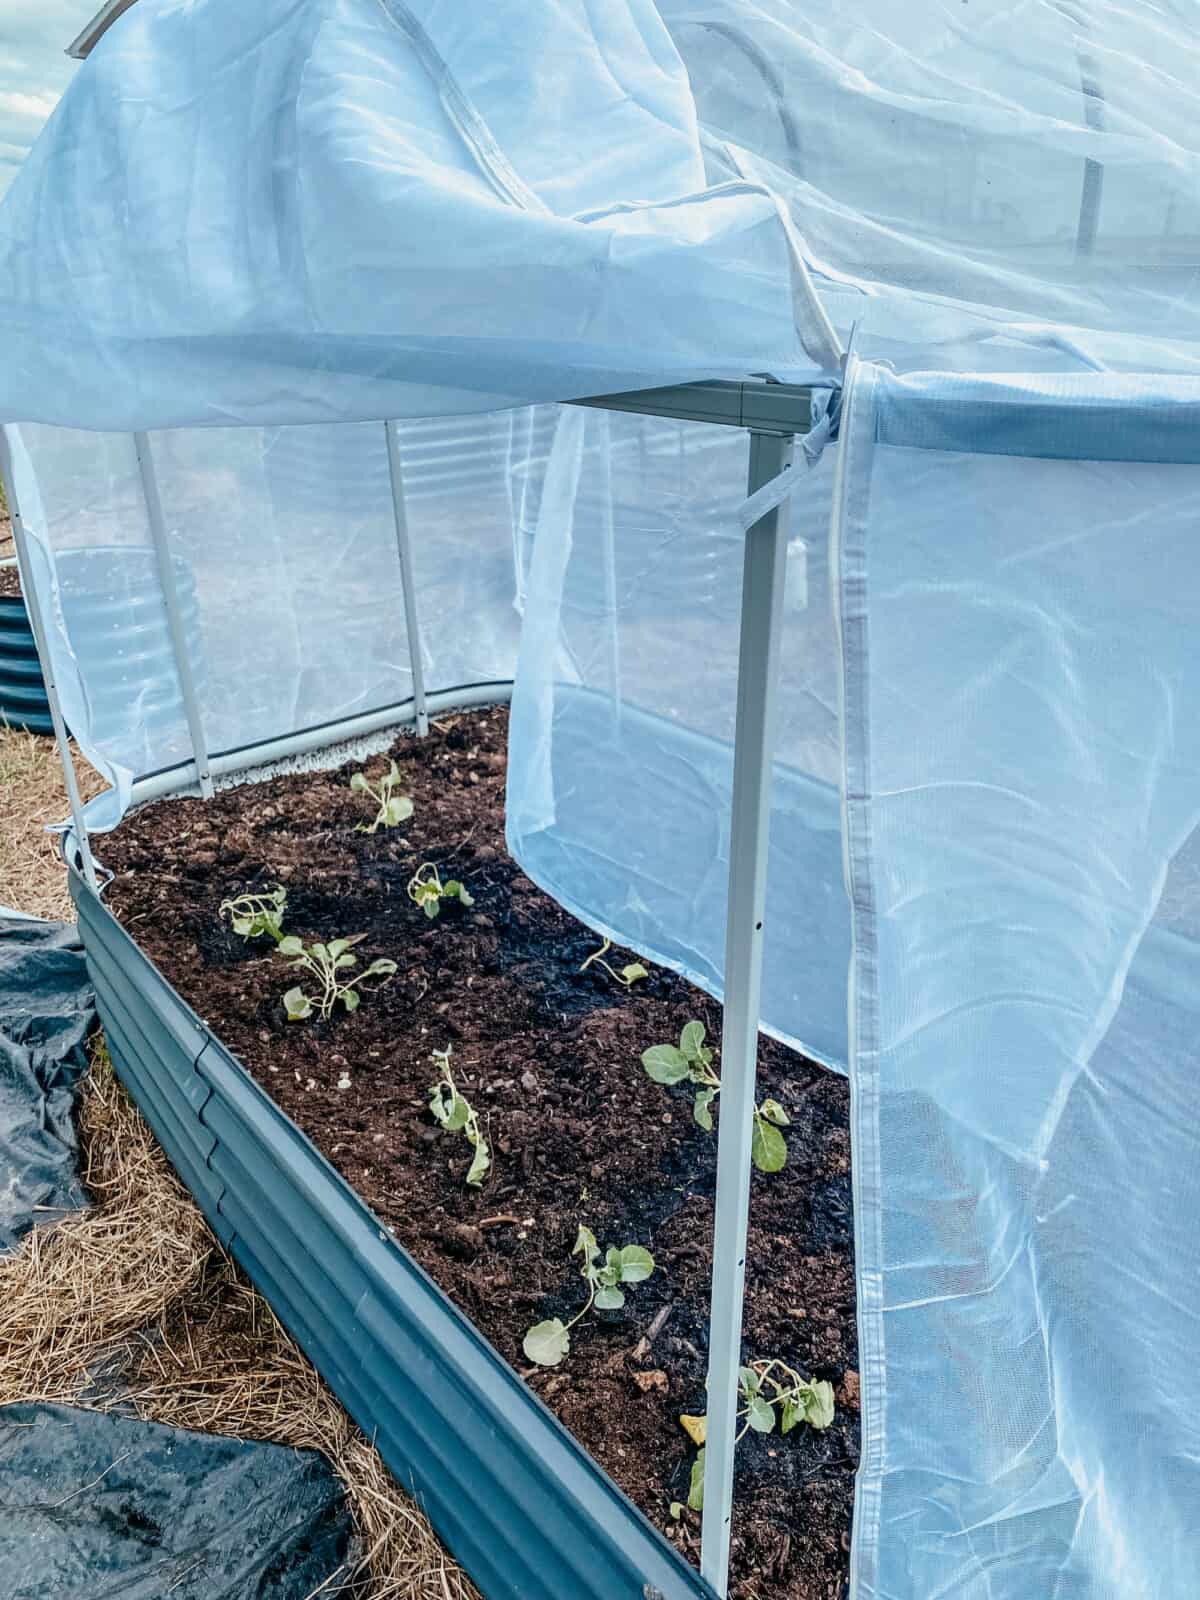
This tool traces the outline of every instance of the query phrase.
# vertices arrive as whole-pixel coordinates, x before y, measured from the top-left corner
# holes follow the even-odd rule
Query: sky
[[[5,191],[78,65],[65,57],[64,50],[102,6],[102,0],[0,0],[0,195]]]

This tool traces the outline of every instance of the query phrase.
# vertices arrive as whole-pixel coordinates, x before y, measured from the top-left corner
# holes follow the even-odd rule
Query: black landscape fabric
[[[95,1018],[94,1001],[85,966],[83,950],[74,925],[0,918],[0,1255],[9,1250],[34,1224],[46,1222],[86,1204],[78,1173],[78,1152],[74,1115],[77,1087],[87,1065],[85,1042]]]
[[[116,1414],[45,1404],[0,1407],[0,1594],[7,1600],[223,1600],[306,1600],[318,1593],[326,1600],[341,1593],[354,1533],[342,1489],[329,1464],[318,1453],[193,1433]]]

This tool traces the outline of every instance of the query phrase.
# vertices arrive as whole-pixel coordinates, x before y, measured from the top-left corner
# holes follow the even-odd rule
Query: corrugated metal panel
[[[53,730],[48,701],[33,634],[23,598],[17,596],[0,597],[0,721],[40,734],[50,734]]]
[[[490,1600],[710,1600],[712,1593],[382,1227],[344,1181],[195,1017],[92,893],[75,878],[71,884],[101,1012],[118,1070],[215,1228],[399,1479],[418,1499],[447,1547]]]

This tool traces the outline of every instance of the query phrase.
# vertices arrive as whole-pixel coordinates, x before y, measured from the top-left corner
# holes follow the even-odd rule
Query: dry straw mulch
[[[94,1209],[28,1236],[20,1252],[0,1262],[0,1403],[50,1401],[132,1409],[148,1420],[209,1432],[320,1450],[330,1459],[346,1486],[363,1544],[356,1564],[324,1592],[352,1593],[364,1600],[475,1600],[475,1590],[444,1554],[425,1520],[256,1293],[222,1251],[120,1084],[101,1045],[84,1088],[80,1123],[85,1181],[95,1200]]]
[[[475,1590],[442,1551],[422,1514],[406,1496],[262,1300],[225,1255],[116,1077],[101,1043],[83,1088],[80,1115],[83,1175],[94,1202],[92,1209],[29,1235],[18,1252],[0,1260],[0,1404],[44,1401],[131,1408],[146,1419],[209,1432],[320,1450],[330,1459],[346,1486],[362,1540],[359,1562],[323,1592],[348,1592],[360,1600],[475,1600]],[[0,726],[0,903],[49,919],[72,916],[64,867],[45,823],[61,820],[68,808],[54,741]],[[82,761],[77,767],[86,799],[103,785]]]
[[[74,915],[67,890],[66,870],[60,857],[57,836],[45,833],[46,825],[62,821],[70,812],[55,740],[0,724],[0,905],[52,920],[68,920]],[[76,753],[76,769],[85,801],[105,787],[102,778]]]

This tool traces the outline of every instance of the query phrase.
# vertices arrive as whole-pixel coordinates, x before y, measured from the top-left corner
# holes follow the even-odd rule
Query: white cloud
[[[101,0],[0,0],[0,194],[7,187],[70,80],[77,65],[65,56],[65,49],[100,8]]]

